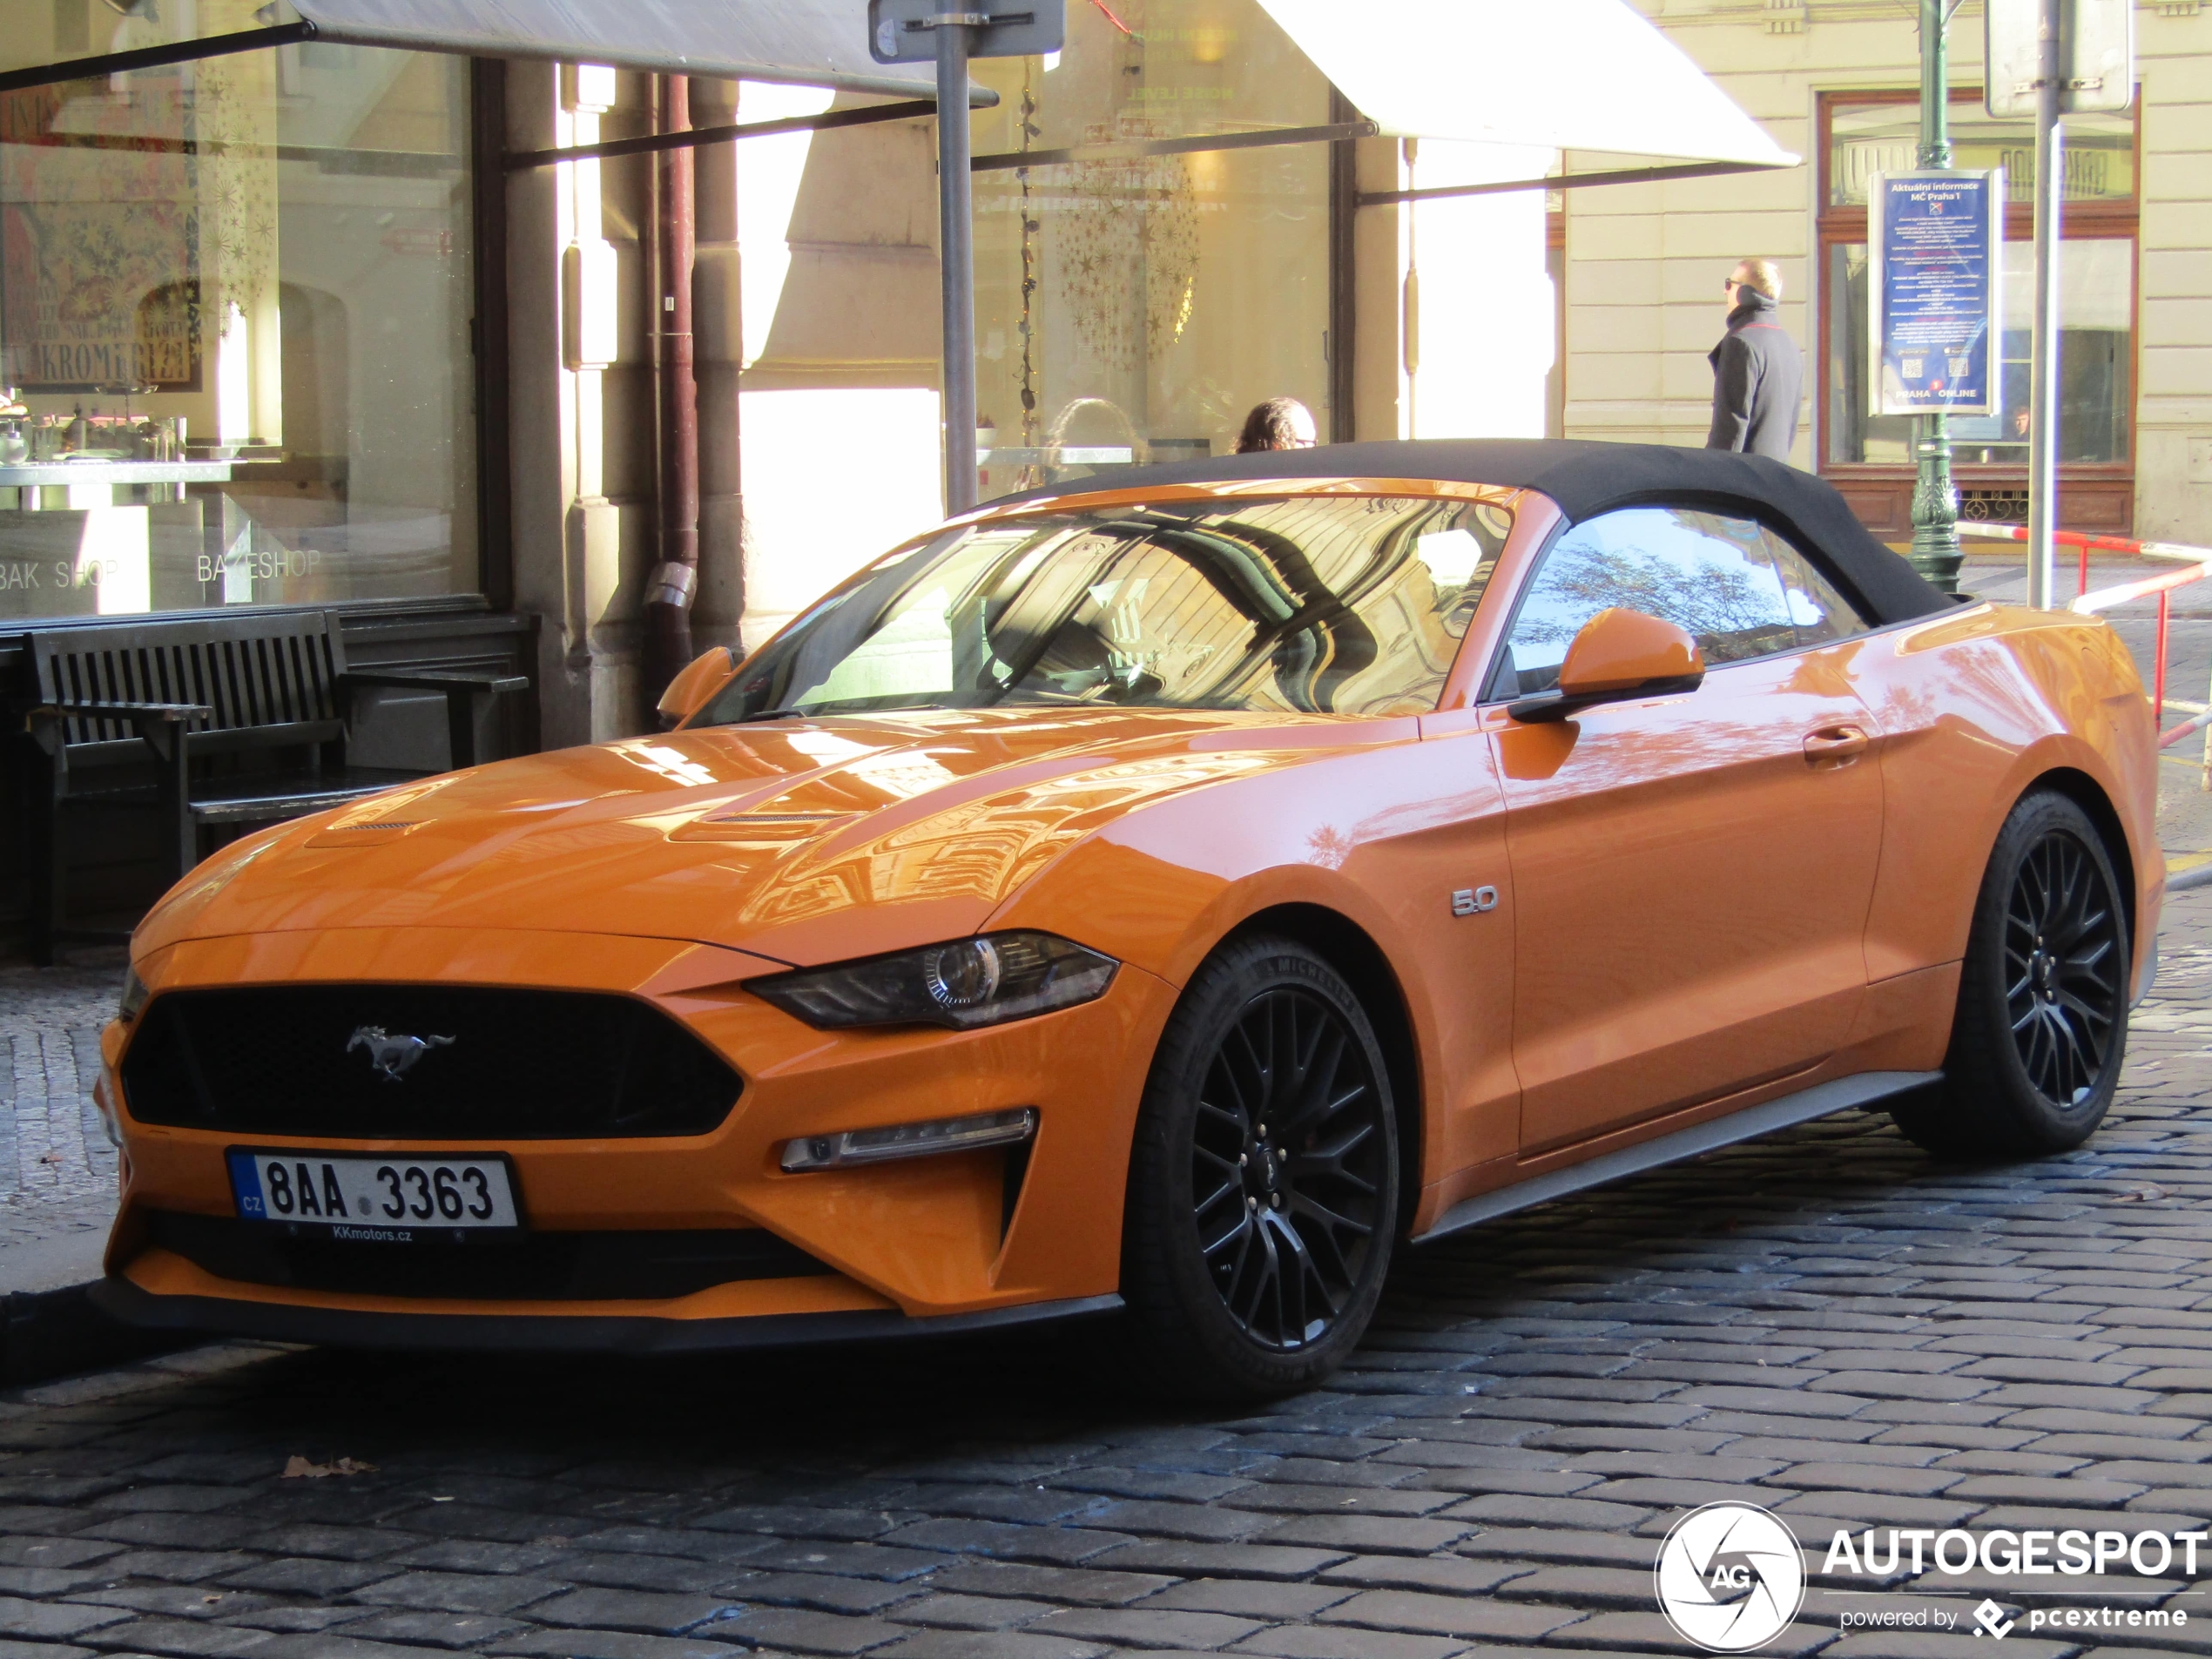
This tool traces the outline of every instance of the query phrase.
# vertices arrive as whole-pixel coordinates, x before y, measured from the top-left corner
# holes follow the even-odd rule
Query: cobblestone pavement
[[[407,1357],[227,1345],[0,1397],[0,1659],[78,1652],[350,1659],[447,1650],[604,1659],[864,1653],[887,1659],[1062,1659],[1130,1649],[1343,1659],[1680,1650],[1651,1599],[1656,1541],[1686,1507],[1730,1495],[1769,1505],[1795,1525],[1815,1577],[1802,1617],[1766,1652],[1857,1659],[1964,1659],[1979,1636],[1838,1631],[1844,1581],[1820,1574],[1832,1527],[2203,1528],[2212,1504],[2212,891],[2172,900],[2158,997],[2142,1008],[2119,1109],[2087,1149],[2035,1163],[1937,1163],[1876,1116],[1851,1114],[1480,1229],[1403,1260],[1370,1342],[1331,1386],[1261,1410],[1215,1411],[1151,1400],[1121,1382],[1109,1327],[948,1344],[647,1364]],[[2212,1648],[2212,1619],[2184,1628],[2006,1642],[2033,1659],[2096,1648],[2106,1659]],[[2202,1608],[2209,1582],[2131,1579],[2101,1593],[2112,1606]],[[1951,1584],[1959,1616],[1986,1592],[2018,1608],[2018,1579]],[[290,1458],[375,1465],[361,1474],[286,1478]]]
[[[63,1233],[105,1229],[113,1214],[116,1161],[91,1102],[91,1090],[98,1069],[98,1033],[114,1008],[123,968],[118,950],[88,958],[88,963],[42,970],[23,966],[0,967],[0,1249]]]

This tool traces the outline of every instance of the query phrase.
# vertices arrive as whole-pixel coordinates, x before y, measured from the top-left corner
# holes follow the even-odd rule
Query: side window
[[[1761,529],[1779,574],[1801,648],[1834,642],[1867,631],[1868,624],[1833,584],[1797,550],[1772,531]]]
[[[1612,512],[1571,528],[1554,544],[1531,581],[1489,687],[1492,698],[1530,695],[1554,689],[1568,647],[1584,624],[1601,610],[1617,606],[1670,620],[1695,637],[1710,667],[1844,637],[1865,627],[1838,592],[1794,549],[1756,521],[1681,508],[1639,508]]]

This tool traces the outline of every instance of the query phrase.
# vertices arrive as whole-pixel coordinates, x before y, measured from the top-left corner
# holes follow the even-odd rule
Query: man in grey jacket
[[[1727,334],[1710,354],[1715,377],[1712,420],[1706,448],[1757,454],[1786,462],[1797,429],[1804,367],[1799,348],[1778,323],[1781,275],[1772,260],[1749,258],[1738,264],[1724,285],[1728,299]]]

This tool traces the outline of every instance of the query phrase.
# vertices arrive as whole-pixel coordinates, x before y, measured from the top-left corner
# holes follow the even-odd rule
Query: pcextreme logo
[[[1797,1541],[1784,1521],[1760,1507],[1723,1501],[1703,1506],[1684,1515],[1665,1536],[1654,1568],[1657,1601],[1670,1625],[1686,1640],[1712,1653],[1744,1653],[1777,1637],[1797,1616],[1804,1598],[1804,1567]]]

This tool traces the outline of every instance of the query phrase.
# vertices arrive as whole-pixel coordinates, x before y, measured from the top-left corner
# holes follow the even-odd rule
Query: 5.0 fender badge
[[[1463,917],[1488,912],[1495,908],[1500,902],[1498,890],[1493,886],[1486,886],[1473,888],[1456,890],[1451,894],[1451,910],[1454,916]]]
[[[448,1035],[421,1037],[409,1035],[389,1036],[381,1026],[364,1025],[355,1028],[347,1046],[347,1053],[366,1046],[373,1069],[386,1081],[396,1083],[431,1049],[452,1045],[456,1039]]]

